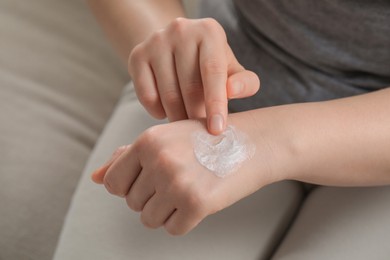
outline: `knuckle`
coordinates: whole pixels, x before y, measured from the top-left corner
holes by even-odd
[[[224,31],[222,27],[217,20],[216,20],[212,18],[205,18],[201,20],[201,23],[204,29],[210,33],[216,34],[214,33],[216,33],[220,34],[225,35]]]
[[[103,183],[106,189],[110,194],[114,195],[118,195],[118,193],[113,183],[111,178],[109,177],[112,175],[108,173],[110,173],[109,170],[108,170],[103,180]]]
[[[111,186],[110,181],[108,181],[106,177],[103,179],[103,184],[106,189],[110,194],[114,194],[113,191],[112,187]]]
[[[153,33],[150,38],[150,43],[154,45],[159,46],[163,44],[164,44],[165,40],[165,32],[164,28]]]
[[[159,99],[159,98],[158,94],[154,91],[138,91],[137,96],[143,106],[150,108],[152,108],[158,105]]]
[[[184,235],[186,232],[186,230],[185,230],[173,225],[166,225],[165,228],[168,233],[173,236],[177,236]]]
[[[150,57],[149,52],[145,43],[144,42],[137,45],[136,45],[130,53],[128,59],[128,72],[131,77],[136,77],[142,74],[141,70],[136,69],[140,67],[142,63],[147,63]]]
[[[182,98],[180,94],[174,89],[170,90],[167,90],[162,93],[161,94],[162,98],[165,102],[166,104],[171,105],[176,105],[181,104],[182,100]],[[172,88],[176,88],[177,84],[175,83],[171,83],[170,86],[175,86]]]
[[[188,23],[188,20],[184,18],[180,17],[176,18],[175,18],[170,25],[170,29],[175,33],[182,34],[186,31]]]
[[[158,228],[158,225],[149,219],[145,214],[141,214],[140,218],[141,222],[145,227],[149,228],[154,229]]]
[[[146,91],[142,90],[142,86],[144,86],[144,85],[141,78],[137,78],[139,79],[134,79],[138,84],[134,83],[137,95],[139,101],[146,110],[154,117],[158,119],[162,119],[166,117],[165,112],[163,107],[162,107],[159,94],[155,91]]]
[[[180,194],[180,196],[184,196],[189,185],[188,181],[184,176],[183,172],[178,171],[177,168],[170,163],[168,163],[172,161],[171,158],[169,161],[165,161],[165,165],[160,164],[158,168],[162,171],[158,174],[164,175],[161,179],[162,186],[164,186],[165,191],[168,193],[176,194]]]
[[[170,169],[175,163],[176,165],[175,159],[172,155],[172,153],[167,149],[162,148],[157,152],[156,159],[155,158],[156,163],[160,169]]]
[[[142,211],[142,206],[134,200],[130,197],[132,196],[127,196],[126,199],[126,203],[128,207],[134,211],[138,212]]]
[[[147,220],[146,219],[141,217],[141,222],[144,226],[144,227],[152,229],[154,228],[152,224]]]
[[[155,145],[159,139],[158,136],[158,131],[157,127],[159,126],[152,126],[144,131],[140,137],[140,141],[146,146]]]
[[[132,68],[136,66],[136,65],[144,56],[144,51],[143,44],[141,43],[134,47],[129,56],[128,63],[128,67],[130,75],[132,71]]]
[[[215,99],[206,99],[205,101],[206,107],[211,108],[217,110],[219,108],[225,108],[227,104],[227,100],[221,100],[217,99],[213,98]]]
[[[182,94],[185,95],[189,96],[202,94],[203,96],[203,85],[201,81],[196,81],[196,80],[194,81],[190,81],[183,83]]]
[[[201,65],[206,75],[223,75],[227,73],[227,68],[221,64],[221,62],[215,59],[207,58],[209,59],[205,59]]]

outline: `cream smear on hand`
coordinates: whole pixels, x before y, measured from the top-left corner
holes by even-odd
[[[194,133],[194,153],[199,163],[211,171],[217,176],[222,178],[228,176],[239,168],[243,162],[251,158],[255,152],[255,145],[250,143],[246,134],[238,130],[230,124],[223,133],[217,136],[212,135],[204,131],[199,131]]]

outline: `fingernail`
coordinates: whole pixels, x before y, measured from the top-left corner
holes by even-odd
[[[243,83],[240,81],[234,81],[232,84],[230,91],[230,97],[235,97],[240,95],[243,89]]]
[[[210,131],[214,133],[218,133],[222,132],[223,128],[223,119],[222,115],[218,114],[216,114],[212,116],[210,120]]]

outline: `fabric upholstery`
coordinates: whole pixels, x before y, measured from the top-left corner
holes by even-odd
[[[304,203],[296,219],[281,245],[272,260],[307,260],[316,259],[320,260],[331,259],[345,259],[364,260],[369,259],[384,260],[390,258],[390,249],[389,245],[390,235],[390,187],[357,188],[347,188],[319,187],[313,190]]]
[[[28,1],[0,0],[0,242],[0,259],[51,259],[71,197],[86,161],[128,78],[123,66],[112,51],[83,1],[38,0]]]

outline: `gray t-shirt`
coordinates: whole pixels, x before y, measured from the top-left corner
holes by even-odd
[[[214,16],[224,27],[233,50],[240,61],[243,65],[259,74],[262,84],[262,90],[254,97],[237,101],[230,102],[231,109],[236,111],[287,103],[324,100],[354,95],[376,90],[390,86],[390,0],[323,0],[319,1],[307,0],[234,0],[234,2],[225,1],[208,1],[213,3],[204,8],[203,16]]]

